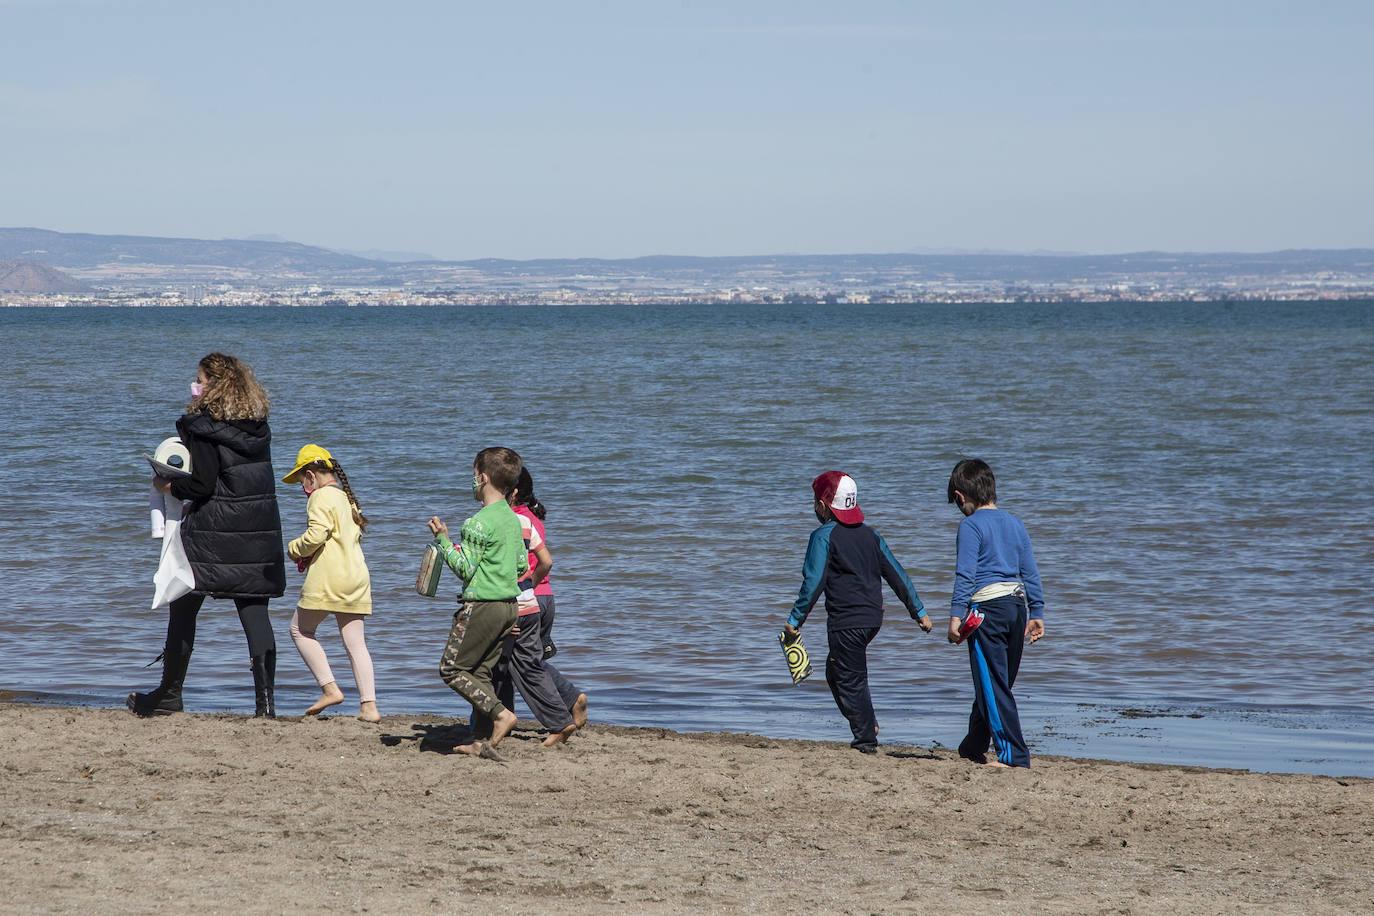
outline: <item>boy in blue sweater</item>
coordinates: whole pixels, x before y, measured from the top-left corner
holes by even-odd
[[[1028,535],[1020,518],[997,508],[995,478],[989,465],[977,458],[957,462],[946,489],[949,503],[956,505],[965,517],[959,524],[956,542],[956,567],[948,635],[950,643],[959,643],[964,620],[973,610],[982,613],[982,623],[966,635],[975,693],[968,733],[957,748],[960,756],[980,764],[1005,767],[1030,767],[1030,760],[1012,691],[1025,643],[1038,641],[1044,634],[1042,588]],[[995,762],[985,759],[991,741],[996,754]]]
[[[880,533],[863,524],[863,514],[858,505],[856,485],[852,478],[838,471],[827,471],[813,480],[814,510],[820,525],[810,536],[799,594],[784,629],[790,639],[799,636],[800,627],[823,592],[826,598],[828,649],[826,679],[839,710],[849,722],[853,736],[851,746],[864,753],[876,754],[878,727],[868,684],[866,648],[881,628],[883,613],[882,580],[886,581],[925,633],[933,626],[903,567],[895,560]]]

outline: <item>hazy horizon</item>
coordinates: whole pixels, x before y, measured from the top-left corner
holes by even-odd
[[[985,252],[1100,255],[1152,251],[1254,253],[1284,250],[1374,248],[1374,189],[1363,151],[1374,145],[1368,99],[1374,86],[1374,6],[1354,2],[1171,2],[1129,7],[1058,0],[1030,7],[1004,0],[979,5],[879,2],[849,9],[815,2],[701,3],[669,8],[610,1],[594,8],[542,2],[501,9],[421,2],[386,8],[353,0],[194,6],[162,0],[1,0],[0,167],[8,178],[2,221],[64,232],[211,239],[272,235],[336,251],[424,253],[443,260]]]
[[[120,238],[136,238],[196,243],[263,242],[282,244],[298,244],[327,251],[386,262],[401,263],[405,261],[458,261],[479,260],[514,261],[637,260],[659,258],[737,259],[782,257],[787,258],[868,257],[881,258],[906,255],[937,257],[963,256],[1085,258],[1152,256],[1247,256],[1309,251],[1322,252],[1374,251],[1374,247],[1356,247],[1341,249],[1324,249],[1297,247],[1287,249],[1227,250],[1173,250],[1107,251],[1099,252],[1077,251],[935,248],[915,248],[903,251],[749,251],[726,254],[685,254],[663,251],[617,257],[594,255],[540,255],[522,258],[493,255],[474,258],[445,258],[421,252],[405,252],[393,249],[361,249],[333,248],[272,233],[239,237],[229,236],[207,237],[149,236],[130,233],[113,233],[65,232],[44,227],[0,227],[0,232],[11,231],[55,232],[62,235]]]

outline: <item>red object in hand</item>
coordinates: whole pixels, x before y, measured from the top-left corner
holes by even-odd
[[[957,639],[955,645],[960,644],[975,630],[980,626],[984,619],[985,615],[981,612],[975,609],[970,611],[964,619],[960,627]]]
[[[304,573],[307,569],[313,559],[313,554],[312,556],[296,560],[296,565],[299,572]]]

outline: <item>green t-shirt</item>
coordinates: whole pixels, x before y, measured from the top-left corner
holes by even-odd
[[[464,582],[463,598],[473,601],[484,601],[514,599],[519,593],[518,580],[529,570],[527,554],[518,517],[505,501],[498,501],[484,507],[464,522],[460,536],[460,546],[455,546],[447,536],[440,534],[434,541],[448,565]]]

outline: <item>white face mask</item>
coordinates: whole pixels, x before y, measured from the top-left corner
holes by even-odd
[[[190,387],[191,393],[193,399],[200,398],[204,391],[204,386],[198,381],[191,383]]]

